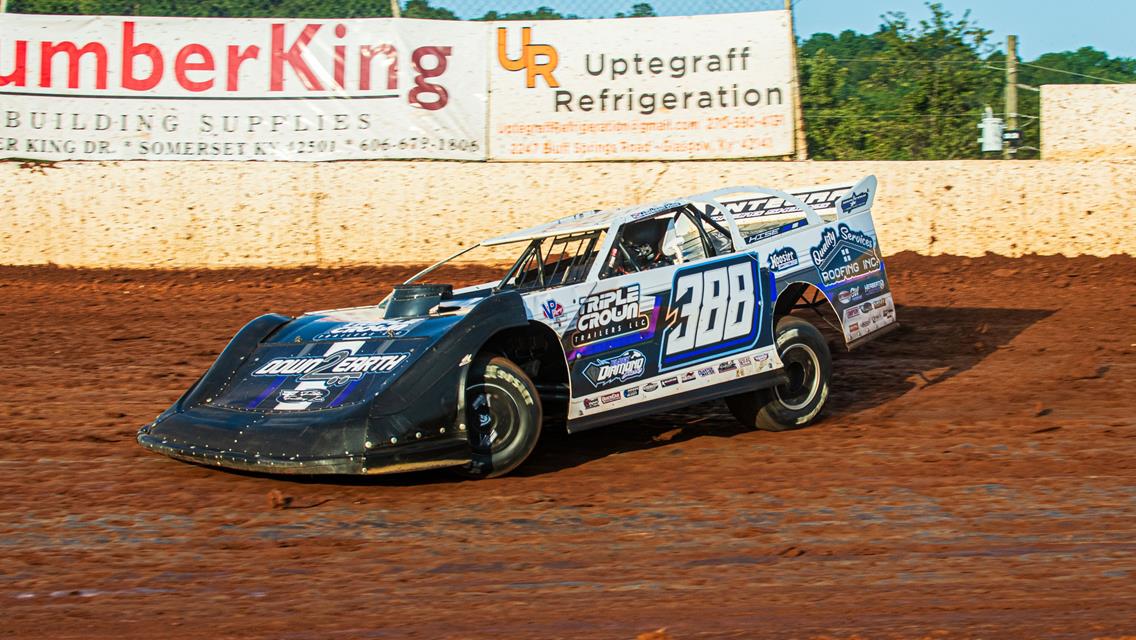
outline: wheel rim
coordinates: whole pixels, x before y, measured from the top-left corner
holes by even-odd
[[[467,387],[467,399],[469,410],[470,432],[470,442],[474,451],[481,454],[491,454],[503,450],[514,440],[520,429],[521,411],[516,399],[505,388],[493,383],[481,383]]]
[[[777,399],[785,408],[795,411],[802,409],[810,404],[820,387],[820,362],[815,352],[805,344],[795,343],[788,346],[780,355],[789,381],[785,384],[777,386],[774,390]]]

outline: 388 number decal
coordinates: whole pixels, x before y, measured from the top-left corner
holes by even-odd
[[[659,371],[712,359],[755,347],[760,332],[762,320],[762,293],[757,262],[748,256],[678,270],[673,281],[667,327],[663,332]]]

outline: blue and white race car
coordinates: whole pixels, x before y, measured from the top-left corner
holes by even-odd
[[[855,184],[780,191],[759,187],[732,187],[642,206],[582,213],[479,243],[518,256],[500,280],[456,290],[448,284],[424,284],[422,280],[464,251],[411,278],[375,306],[309,313],[296,318],[272,314],[257,318],[241,329],[211,367],[174,405],[138,432],[139,444],[177,459],[229,468],[277,473],[372,474],[450,466],[471,477],[497,477],[519,466],[534,448],[545,423],[575,432],[722,397],[738,420],[754,428],[777,431],[802,427],[816,420],[828,397],[831,366],[829,347],[821,332],[793,310],[831,308],[849,349],[896,328],[896,314],[870,211],[878,183],[870,176]]]

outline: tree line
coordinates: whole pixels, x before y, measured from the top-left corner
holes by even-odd
[[[922,160],[980,158],[978,124],[987,105],[1003,116],[1006,54],[991,41],[992,32],[974,23],[968,13],[956,17],[937,3],[928,3],[930,18],[914,21],[899,11],[885,14],[877,31],[868,34],[847,30],[839,34],[818,33],[798,42],[802,103],[810,157],[825,160]],[[9,0],[9,12],[30,13],[214,17],[272,17],[329,18],[390,17],[390,0],[200,0]],[[1074,51],[1046,53],[1031,61],[1020,60],[1019,84],[1136,83],[1136,59],[1115,57],[1087,46]],[[1019,125],[1023,132],[1023,147],[1018,157],[1034,158],[1040,145],[1039,92],[1019,90]],[[573,19],[579,17],[542,6],[532,10],[512,12],[489,11],[476,20],[520,20]],[[455,20],[459,17],[450,9],[431,5],[428,0],[404,0],[400,5],[402,17]],[[657,14],[649,3],[635,3],[625,12],[617,12],[611,17],[649,17]]]

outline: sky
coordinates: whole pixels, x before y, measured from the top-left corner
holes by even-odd
[[[969,7],[974,23],[993,32],[992,39],[998,48],[1004,47],[1006,34],[1019,35],[1019,55],[1029,61],[1044,53],[1077,49],[1083,46],[1092,46],[1113,56],[1136,57],[1136,36],[1132,33],[1136,20],[1136,0],[939,0],[948,11],[960,17]],[[508,11],[534,8],[541,5],[550,6],[560,11],[588,17],[599,15],[610,16],[619,11],[627,12],[635,2],[649,2],[660,15],[683,15],[700,12],[713,13],[783,7],[783,0],[432,0],[431,4],[455,9],[462,18],[478,17],[489,10]],[[890,11],[904,11],[913,22],[930,15],[923,0],[794,0],[797,35],[805,37],[817,32],[838,33],[846,29],[867,33],[874,32],[881,23],[880,15]]]

